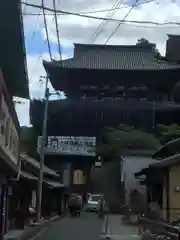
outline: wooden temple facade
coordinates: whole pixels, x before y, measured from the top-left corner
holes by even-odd
[[[178,60],[180,60],[180,53],[173,62],[163,59],[156,59],[153,45],[112,46],[104,45],[74,44],[74,56],[67,60],[48,62],[44,61],[43,64],[54,89],[62,91],[66,94],[66,99],[62,100],[49,101],[49,111],[47,131],[49,136],[91,136],[97,138],[97,143],[102,131],[105,126],[116,126],[122,123],[152,131],[156,124],[169,124],[172,122],[180,122],[179,113],[179,104],[173,101],[172,90],[175,84],[179,81],[180,67]],[[32,100],[30,110],[31,122],[41,136],[44,105],[44,101]],[[68,158],[61,156],[54,157],[54,160],[58,165],[59,159]],[[82,156],[82,161],[86,162],[87,158]],[[70,156],[71,160],[79,157]],[[174,38],[172,38],[168,46],[170,46]]]
[[[155,58],[154,48],[151,44],[143,46],[139,45],[127,46],[112,46],[80,44],[74,44],[74,54],[73,58],[61,61],[45,62],[43,63],[48,76],[55,90],[60,90],[64,92],[67,98],[64,100],[49,101],[49,113],[50,111],[48,130],[51,135],[57,134],[64,135],[70,134],[87,136],[98,136],[104,126],[115,126],[121,123],[131,124],[140,127],[151,129],[158,123],[162,123],[167,124],[173,122],[179,122],[180,120],[177,115],[180,106],[173,101],[172,90],[174,86],[179,80],[180,64]],[[40,132],[42,121],[43,113],[43,101],[34,100],[31,104],[31,122]],[[61,122],[61,128],[59,125],[59,118]]]

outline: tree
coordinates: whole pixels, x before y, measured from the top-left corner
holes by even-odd
[[[149,45],[153,45],[153,49],[155,53],[155,56],[158,57],[156,58],[161,57],[161,55],[159,51],[156,47],[156,44],[152,43],[148,40],[144,38],[140,38],[139,40],[138,38],[136,45],[140,45],[144,46]]]
[[[180,138],[180,125],[176,124],[164,125],[165,124],[160,124],[156,126],[158,127],[157,128],[160,136],[160,140],[161,144],[163,144],[167,143],[167,142],[175,139]]]
[[[134,128],[134,127],[120,124],[117,128],[106,128],[102,136],[101,142],[99,146],[97,149],[99,155],[103,156],[103,159],[106,161],[112,160],[117,158],[121,153],[121,151],[126,150],[156,150],[160,145],[160,143],[158,139],[153,135]]]
[[[26,153],[27,154],[32,157],[37,158],[39,157],[39,154],[37,152],[37,142],[38,136],[36,132],[33,127],[23,127],[21,128],[20,141],[20,152]]]

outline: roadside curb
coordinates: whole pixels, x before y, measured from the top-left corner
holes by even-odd
[[[40,233],[44,232],[49,226],[52,223],[61,219],[63,217],[61,216],[55,216],[47,220],[42,220],[42,222],[38,223],[34,223],[29,226],[25,229],[21,231],[22,230],[17,231],[17,233],[13,235],[14,234],[8,233],[6,234],[4,238],[6,240],[27,240],[34,239],[40,235],[41,235]]]

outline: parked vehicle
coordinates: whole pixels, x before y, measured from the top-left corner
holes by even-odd
[[[101,198],[103,198],[104,200],[103,207],[105,210],[105,201],[104,196],[101,194],[90,194],[88,198],[88,199],[85,209],[88,212],[97,212],[97,214],[100,210]]]

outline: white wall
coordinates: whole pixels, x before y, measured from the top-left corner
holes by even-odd
[[[125,156],[123,159],[123,178],[125,186],[126,203],[127,202],[129,201],[129,197],[131,190],[136,188],[139,192],[145,196],[146,195],[145,188],[144,186],[139,184],[139,180],[135,178],[134,173],[138,172],[142,169],[148,167],[150,163],[156,161],[149,157],[137,156]]]

